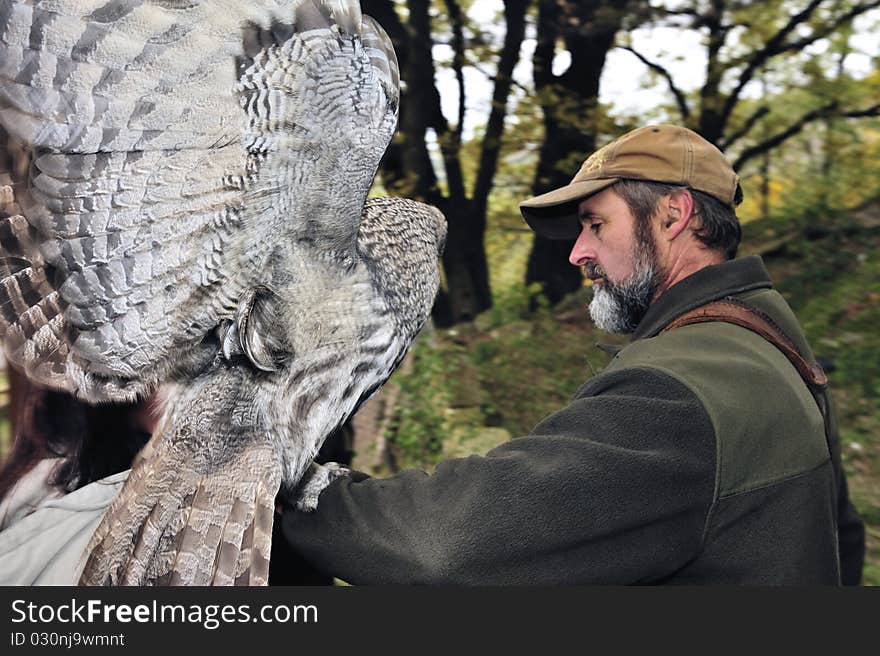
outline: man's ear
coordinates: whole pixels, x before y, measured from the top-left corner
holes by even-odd
[[[694,215],[694,200],[689,190],[686,189],[679,192],[671,194],[665,198],[664,206],[665,216],[662,221],[662,232],[665,237],[670,240],[674,239],[689,226]]]

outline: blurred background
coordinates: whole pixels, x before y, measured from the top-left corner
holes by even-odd
[[[368,473],[383,474],[414,466],[430,470],[441,458],[484,452],[505,440],[527,433],[542,417],[564,405],[579,386],[610,360],[595,344],[627,341],[594,331],[586,311],[591,293],[580,272],[566,262],[571,244],[534,238],[516,208],[520,200],[567,183],[588,154],[622,133],[648,123],[667,122],[689,126],[724,151],[742,177],[745,200],[739,209],[745,236],[739,254],[762,254],[777,286],[798,315],[830,380],[838,407],[844,460],[854,501],[867,523],[868,557],[864,572],[865,584],[880,585],[880,256],[880,0],[681,0],[677,1],[457,0],[362,0],[363,12],[375,17],[391,36],[398,55],[403,86],[399,130],[382,163],[373,194],[412,197],[438,206],[447,217],[450,231],[442,263],[443,285],[430,324],[392,378],[328,447]],[[4,366],[0,453],[9,448],[10,389]]]

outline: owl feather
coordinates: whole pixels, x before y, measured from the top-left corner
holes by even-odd
[[[66,391],[92,403],[134,400],[161,389],[166,401],[163,419],[91,540],[82,584],[266,584],[274,499],[280,487],[294,489],[326,437],[389,377],[428,315],[439,283],[437,258],[445,239],[445,221],[437,209],[403,199],[366,197],[396,124],[400,76],[390,39],[354,0],[171,1],[165,0],[1,0],[0,21],[0,328],[7,357],[36,383]]]

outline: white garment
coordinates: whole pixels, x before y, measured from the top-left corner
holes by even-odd
[[[76,585],[85,562],[84,551],[92,534],[99,524],[107,508],[116,496],[127,478],[130,470],[118,473],[87,485],[69,494],[62,494],[46,482],[59,459],[48,459],[40,462],[17,483],[0,505],[0,585]]]

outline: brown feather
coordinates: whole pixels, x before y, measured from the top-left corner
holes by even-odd
[[[128,480],[93,537],[87,550],[90,554],[80,580],[83,585],[119,584],[126,585],[184,585],[233,584],[245,571],[249,584],[266,585],[268,572],[268,555],[271,544],[272,513],[266,526],[266,499],[275,497],[280,485],[280,469],[277,456],[268,444],[249,447],[210,472],[197,472],[168,447],[149,445],[139,459]]]
[[[0,225],[0,331],[4,348],[34,382],[60,387],[89,402],[128,401],[153,394],[160,385],[176,384],[163,425],[138,458],[127,482],[92,538],[82,584],[266,584],[276,494],[281,483],[293,490],[326,437],[388,378],[428,316],[439,284],[437,258],[445,240],[446,224],[437,210],[401,198],[365,201],[380,160],[395,129],[399,99],[399,73],[391,41],[374,20],[362,20],[358,0],[210,0],[179,11],[165,3],[123,3],[132,13],[94,12],[92,3],[72,0],[57,12],[44,11],[29,0],[0,2],[0,25],[10,24],[0,51],[0,214],[20,215]]]

